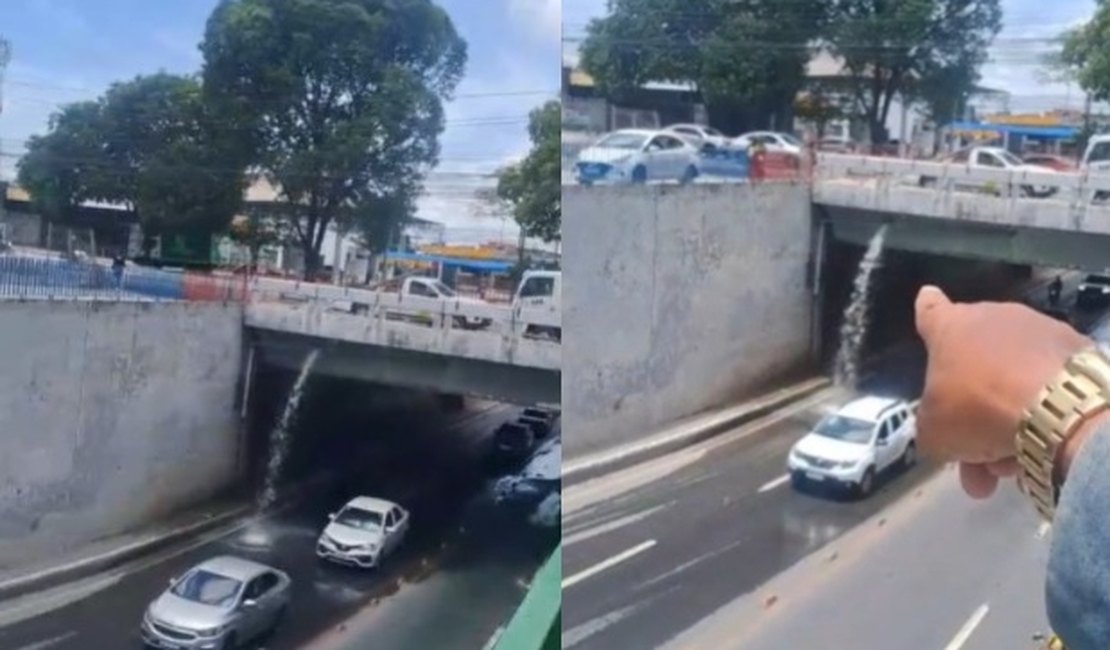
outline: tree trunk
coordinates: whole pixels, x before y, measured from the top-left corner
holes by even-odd
[[[304,272],[303,273],[303,279],[307,281],[315,281],[320,268],[320,262],[319,255],[310,241],[302,241],[301,244]]]

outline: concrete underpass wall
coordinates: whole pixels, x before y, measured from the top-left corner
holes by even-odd
[[[102,537],[118,533],[183,506],[196,503],[227,487],[236,478],[238,431],[235,403],[241,353],[242,309],[218,304],[154,303],[0,302],[0,535],[0,570],[21,566]]]
[[[568,455],[575,455],[643,437],[680,418],[755,393],[810,364],[811,300],[805,283],[811,244],[811,210],[807,188],[787,184],[563,188],[564,283],[563,407]]]

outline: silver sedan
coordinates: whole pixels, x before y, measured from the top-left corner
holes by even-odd
[[[286,573],[268,566],[236,557],[225,556],[209,560],[191,569],[178,579],[172,580],[169,588],[150,605],[144,616],[141,628],[143,639],[147,646],[167,650],[229,650],[258,637],[276,626],[289,605],[291,580]]]

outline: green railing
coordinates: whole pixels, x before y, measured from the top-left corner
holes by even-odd
[[[522,603],[492,646],[492,650],[559,650],[561,643],[561,580],[562,566],[560,545],[552,554],[536,574],[532,584]]]

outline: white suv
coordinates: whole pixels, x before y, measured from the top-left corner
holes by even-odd
[[[795,486],[808,481],[848,486],[861,496],[869,495],[875,487],[875,479],[880,473],[898,463],[908,467],[916,461],[916,422],[913,410],[906,401],[889,398],[869,396],[857,399],[841,407],[837,412],[822,419],[813,431],[797,442],[790,452],[787,463],[791,478]]]

